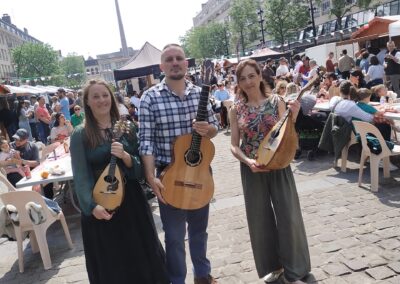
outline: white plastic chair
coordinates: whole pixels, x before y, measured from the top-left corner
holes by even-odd
[[[378,129],[373,125],[371,123],[359,121],[353,121],[354,128],[360,135],[362,146],[362,150],[360,162],[360,166],[358,184],[361,187],[362,177],[365,162],[369,156],[370,160],[371,187],[372,192],[378,192],[379,174],[379,163],[382,158],[383,160],[383,169],[384,177],[386,178],[390,177],[390,162],[389,157],[395,155],[400,155],[400,145],[395,145],[392,151],[387,146],[385,141]],[[367,133],[373,134],[379,141],[382,149],[381,153],[377,155],[372,153],[371,152],[368,146],[366,137]]]
[[[358,142],[352,130],[351,134],[349,142],[348,142],[342,150],[341,155],[341,167],[340,167],[342,172],[346,172],[347,170],[347,166],[348,152],[351,145],[359,143]],[[335,162],[334,167],[337,167],[338,162],[338,158]]]
[[[73,249],[73,246],[69,231],[63,212],[61,211],[57,214],[53,214],[47,206],[43,198],[39,193],[32,191],[9,191],[11,192],[1,194],[0,197],[5,205],[11,205],[15,207],[18,213],[18,223],[13,222],[13,226],[15,231],[17,241],[19,269],[21,273],[24,272],[23,256],[23,232],[30,232],[30,240],[32,251],[35,253],[40,251],[45,270],[50,269],[52,265],[47,242],[46,233],[49,226],[53,223],[58,220],[61,222],[69,248]],[[27,209],[27,203],[33,202],[41,206],[45,220],[43,223],[36,225],[32,222]]]

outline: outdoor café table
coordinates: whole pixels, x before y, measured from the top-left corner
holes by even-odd
[[[316,103],[314,107],[313,106],[313,110],[315,110],[329,112],[331,111],[329,105],[329,101],[327,100],[328,101],[324,101]]]
[[[394,113],[396,112],[385,112],[384,115],[385,118],[390,119],[396,120],[400,120],[400,112]]]
[[[30,180],[25,177],[16,183],[16,188],[22,188],[31,186],[40,185],[41,187],[45,184],[57,182],[68,182],[68,191],[72,204],[77,211],[80,212],[79,208],[74,201],[73,194],[70,182],[73,178],[73,174],[72,169],[70,152],[66,153],[64,149],[64,145],[62,143],[39,165],[32,170],[31,171],[31,176]],[[55,168],[56,166],[61,167],[66,173],[59,175],[53,174],[49,174],[47,178],[42,178],[41,173],[46,170],[48,173],[51,168]],[[54,158],[54,154],[56,154],[56,159]]]

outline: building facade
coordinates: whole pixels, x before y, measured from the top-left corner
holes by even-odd
[[[330,14],[332,6],[332,0],[322,0],[318,5],[315,0],[308,0],[308,3],[313,2],[314,6],[314,14],[316,33],[315,44],[321,44],[349,38],[354,31],[359,27],[367,23],[376,16],[387,16],[400,14],[400,0],[373,0],[370,6],[371,8],[366,10],[354,7],[342,18],[342,24],[340,28],[336,18]],[[229,9],[233,0],[210,0],[202,5],[202,9],[193,19],[193,23],[194,27],[205,25],[214,21],[219,22],[224,22],[229,21]],[[288,42],[285,46],[286,50],[297,47],[301,48],[314,45],[313,27],[310,25],[299,31],[297,37],[294,41]],[[273,48],[281,48],[277,43],[272,40],[268,40],[268,30],[266,30],[267,37],[266,46]],[[261,46],[258,40],[253,46],[248,46],[251,50]],[[349,5],[355,4],[356,0],[348,0]],[[264,1],[258,1],[261,3]]]
[[[0,19],[0,81],[9,80],[15,77],[15,73],[14,68],[12,63],[11,52],[12,49],[21,45],[26,42],[35,43],[43,43],[28,34],[28,30],[25,28],[22,30],[16,27],[11,21],[11,17],[7,14],[3,14],[3,15]]]
[[[210,0],[202,4],[202,8],[200,12],[193,18],[193,24],[195,28],[201,26],[206,25],[212,22],[221,22],[221,23],[229,21],[229,11],[232,0]]]
[[[85,68],[87,79],[101,79],[106,81],[111,84],[115,83],[113,72],[113,70],[118,69],[123,66],[135,55],[137,51],[130,47],[129,46],[128,51],[129,58],[123,56],[122,50],[113,53],[97,55],[96,59],[89,57],[85,62]]]

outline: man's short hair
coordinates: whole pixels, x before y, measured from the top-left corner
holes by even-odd
[[[343,49],[342,52],[345,56],[347,54],[347,50],[345,49]]]
[[[267,58],[266,61],[267,64],[273,61],[272,58]]]
[[[166,45],[165,45],[163,49],[161,50],[163,51],[170,47],[175,47],[182,48],[183,49],[181,45],[175,43],[171,43]]]
[[[59,88],[57,91],[57,93],[66,93],[65,89],[63,88]]]

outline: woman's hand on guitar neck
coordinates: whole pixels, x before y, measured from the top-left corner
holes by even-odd
[[[110,220],[112,218],[113,214],[113,213],[111,214],[103,207],[100,205],[95,205],[97,206],[93,209],[92,214],[96,219],[101,220]]]
[[[268,172],[271,171],[265,168],[266,166],[261,165],[257,163],[257,161],[253,159],[249,159],[248,164],[248,165],[252,171],[253,173],[262,172]]]
[[[150,186],[152,189],[155,195],[157,196],[158,200],[165,204],[167,204],[165,200],[163,198],[161,192],[162,191],[164,190],[164,186],[161,182],[159,178],[153,177],[151,178],[147,178],[147,181]]]

